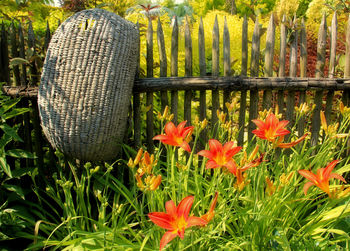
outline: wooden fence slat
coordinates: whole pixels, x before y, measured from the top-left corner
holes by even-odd
[[[34,32],[31,21],[29,21],[28,28],[28,46],[33,52],[33,57],[36,53],[36,42]],[[38,72],[35,62],[36,61],[33,61],[30,66],[30,71],[31,79],[30,83],[34,86],[35,85],[39,82],[38,79],[39,79]]]
[[[19,43],[19,57],[24,58],[25,58],[25,50],[24,37],[22,27],[20,22],[18,27]],[[20,76],[21,81],[21,85],[27,85],[27,76],[26,65],[24,64],[22,64],[21,67],[22,70]]]
[[[24,136],[25,151],[31,152],[33,151],[32,146],[31,130],[30,119],[30,114],[26,112],[23,116]],[[25,50],[24,37],[22,27],[20,22],[18,26],[19,46],[19,57],[24,58],[25,58]],[[22,63],[21,67],[20,80],[22,86],[26,86],[27,84],[27,78],[26,65]],[[29,100],[27,99],[22,99],[21,102],[23,107],[29,107]],[[34,164],[33,160],[29,159],[27,160],[26,161],[26,166],[31,168]]]
[[[201,16],[198,32],[198,46],[199,64],[200,76],[203,76],[202,77],[206,76],[206,69],[205,48],[205,40],[203,22],[203,21]],[[206,117],[206,91],[201,89],[200,94],[200,98],[199,117],[200,121],[202,121],[207,118]],[[207,130],[203,130],[200,135],[200,139],[201,139],[198,143],[198,150],[200,149],[204,149],[205,145],[205,143],[207,140]]]
[[[19,57],[18,47],[17,38],[17,30],[15,26],[14,22],[12,22],[10,28],[10,35],[11,53],[11,57],[14,58]],[[13,66],[14,80],[15,80],[13,84],[18,87],[21,83],[20,82],[20,74],[19,67],[20,66],[17,65]]]
[[[158,18],[157,33],[157,38],[159,55],[160,67],[160,77],[167,77],[167,59],[165,45],[163,29],[160,20],[160,18]],[[161,112],[163,113],[164,110],[168,103],[167,91],[161,91]]]
[[[147,144],[147,148],[149,153],[153,153],[154,149],[153,139],[154,135],[153,110],[153,92],[147,92],[146,95],[146,107],[148,107],[148,110],[146,114],[146,123],[147,127],[146,130]],[[147,36],[147,51],[146,55],[147,69],[147,78],[152,78],[153,76],[153,32],[152,21],[149,17],[148,23]]]
[[[303,17],[301,21],[300,40],[300,77],[302,78],[306,77],[307,73],[307,42],[306,31],[304,19]],[[305,126],[305,116],[303,116],[299,119],[298,126],[298,134],[300,138],[303,134],[304,136]],[[306,91],[300,91],[299,102],[299,106],[306,102]]]
[[[176,16],[172,32],[171,45],[171,76],[174,77],[178,76],[178,21]],[[174,114],[173,122],[176,124],[178,120],[178,91],[171,91],[171,113]]]
[[[285,59],[286,55],[287,37],[287,29],[285,24],[286,22],[286,17],[284,14],[283,16],[280,28],[280,44],[279,69],[278,76],[280,77],[284,77],[285,75]],[[280,89],[277,94],[277,104],[279,109],[279,113],[283,114],[284,112],[284,92]]]
[[[243,76],[247,76],[248,60],[248,22],[247,17],[245,14],[244,17],[242,25],[242,56],[241,75]]]
[[[337,35],[337,14],[335,11],[332,19],[330,37],[330,51],[329,68],[329,72],[328,77],[330,78],[334,78],[336,63],[336,55]],[[330,118],[332,110],[333,99],[334,95],[334,90],[328,90],[326,100],[325,115],[328,125],[330,122]]]
[[[185,28],[185,75],[188,76],[192,76],[192,44],[191,33],[189,25],[187,18],[186,17]],[[191,112],[192,94],[192,90],[187,90],[186,92],[185,90],[184,105],[184,120],[188,121],[187,122],[187,126],[191,124]]]
[[[8,43],[7,38],[7,34],[4,23],[2,23],[1,32],[1,44],[0,51],[1,49],[0,65],[0,73],[1,71],[0,77],[0,81],[5,82],[9,85],[10,83],[9,58]]]
[[[228,29],[226,17],[225,16],[223,35],[223,60],[224,72],[224,76],[231,76],[231,64],[230,45],[230,38],[229,29]],[[230,91],[226,90],[224,90],[223,97],[223,110],[227,115],[228,111],[227,108],[225,104],[228,102],[230,102]]]
[[[134,143],[136,148],[140,148],[141,146],[141,110],[140,93],[134,93],[133,95],[133,99],[134,125]],[[140,70],[140,37],[139,35],[138,43],[137,62],[138,60],[135,79],[137,80],[139,78]],[[138,21],[136,25],[139,33],[139,23]]]
[[[274,16],[272,12],[270,19],[267,31],[266,39],[265,58],[264,73],[266,77],[272,77],[273,75],[273,65],[275,38],[275,31]],[[272,91],[270,90],[266,90],[263,94],[263,109],[267,109],[268,110],[271,106],[272,108]]]
[[[219,58],[220,60],[219,53],[219,29],[217,16],[216,15],[213,28],[212,35],[212,76],[214,77],[218,77],[219,75]],[[218,120],[217,114],[217,110],[220,108],[219,91],[217,90],[213,90],[212,93],[212,112],[211,127],[213,130],[215,136],[216,129],[215,131],[215,126]]]
[[[317,48],[317,53],[316,74],[316,78],[322,78],[324,75],[325,56],[326,44],[327,30],[326,17],[324,13],[323,15],[319,30]],[[319,90],[317,91],[316,91],[314,100],[315,108],[313,113],[311,133],[311,145],[313,146],[317,144],[319,135],[320,123],[320,112],[322,108],[322,104],[323,90]]]
[[[346,44],[345,61],[344,78],[346,78],[350,77],[350,15],[349,13],[348,20],[346,30]],[[349,106],[350,92],[350,91],[344,91],[343,95],[342,100],[345,106]]]
[[[32,109],[33,113],[32,114],[34,134],[34,146],[37,157],[36,162],[37,160],[37,164],[39,167],[39,169],[42,169],[44,164],[43,157],[43,143],[44,139],[43,138],[40,124],[40,120],[37,102],[37,100],[32,100]],[[28,28],[28,46],[32,51],[34,57],[36,54],[36,41],[31,21],[29,21]],[[30,67],[31,81],[31,85],[33,86],[37,86],[39,81],[38,80],[38,71],[35,62],[32,62]],[[42,170],[38,172],[42,174]]]
[[[293,21],[292,26],[292,30],[291,39],[292,39],[290,47],[290,65],[289,76],[292,77],[296,77],[297,73],[297,67],[298,47],[298,39],[297,22],[296,17],[295,15]],[[294,124],[295,119],[294,118],[295,95],[295,91],[291,90],[288,91],[286,106],[286,119],[291,122],[287,125],[290,129]]]
[[[251,60],[251,64],[250,71],[251,77],[258,77],[259,75],[259,68],[260,46],[260,30],[258,18],[256,18],[252,41]],[[250,142],[253,137],[252,131],[255,127],[255,125],[252,121],[252,120],[257,118],[258,114],[258,109],[259,95],[258,90],[250,90],[250,103],[249,114],[248,135],[248,142],[249,140]]]
[[[248,52],[248,24],[246,15],[245,15],[243,20],[242,27],[242,58],[241,75],[242,77],[247,76],[247,72]],[[247,90],[241,90],[240,102],[239,121],[239,128],[238,137],[237,141],[239,146],[242,146],[244,141],[245,118],[246,108]]]

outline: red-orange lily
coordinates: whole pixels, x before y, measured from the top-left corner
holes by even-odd
[[[200,217],[205,220],[205,221],[209,223],[213,218],[215,216],[215,212],[214,210],[216,206],[218,197],[218,192],[216,192],[213,200],[210,207],[209,211],[205,214]]]
[[[333,178],[338,179],[346,183],[346,180],[340,175],[335,173],[331,173],[334,168],[339,161],[340,160],[335,160],[328,164],[326,168],[322,168],[318,169],[316,174],[312,173],[311,171],[305,170],[301,170],[297,171],[303,176],[310,181],[305,184],[303,189],[305,194],[306,195],[309,188],[314,185],[318,187],[329,195],[329,197],[332,197],[330,192],[329,185],[329,179]]]
[[[181,201],[177,207],[172,200],[166,202],[165,206],[166,210],[166,213],[162,212],[154,212],[147,214],[153,223],[167,230],[168,230],[163,236],[160,242],[160,251],[163,247],[177,236],[179,236],[182,240],[184,237],[184,233],[186,228],[193,226],[203,226],[207,224],[207,221],[199,217],[193,216],[189,216],[189,213],[192,206],[194,200],[194,196],[188,196]]]
[[[191,152],[191,149],[187,141],[188,137],[189,139],[192,134],[195,127],[191,126],[185,127],[187,121],[183,121],[176,127],[172,122],[168,122],[165,126],[164,131],[165,131],[165,135],[158,135],[153,138],[153,140],[160,140],[162,143],[174,146],[176,146],[180,147],[189,152]]]
[[[224,146],[217,140],[213,139],[209,139],[209,149],[211,150],[203,150],[199,152],[198,151],[198,155],[205,157],[209,159],[207,163],[206,164],[206,168],[208,169],[212,168],[225,167],[228,169],[232,169],[235,165],[233,158],[233,156],[239,152],[242,148],[243,147],[234,147],[235,143],[231,141],[224,144]]]
[[[282,143],[284,136],[290,133],[290,131],[284,128],[290,122],[286,120],[279,121],[279,119],[272,113],[271,113],[266,117],[265,121],[260,120],[258,119],[252,120],[253,124],[254,122],[258,128],[258,129],[253,130],[252,133],[256,135],[257,137],[268,140],[268,141],[273,143],[276,147],[285,148],[289,148],[294,146],[304,140],[307,135],[307,134],[304,135],[300,138],[295,141],[288,143]]]

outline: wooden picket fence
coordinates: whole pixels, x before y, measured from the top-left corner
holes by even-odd
[[[330,36],[330,52],[328,76],[324,76],[326,57],[327,31],[326,16],[321,19],[317,45],[317,62],[315,74],[316,78],[306,78],[307,60],[307,44],[305,24],[301,21],[301,29],[294,29],[290,46],[289,76],[285,76],[285,62],[287,47],[287,30],[284,16],[280,28],[280,44],[278,77],[273,77],[273,67],[275,48],[275,24],[272,14],[267,30],[263,70],[265,76],[259,76],[261,64],[260,39],[260,28],[258,18],[255,23],[251,46],[251,59],[248,75],[248,25],[247,18],[243,18],[241,74],[237,76],[232,76],[230,62],[230,36],[227,24],[225,19],[223,38],[223,76],[220,76],[220,69],[219,26],[216,18],[212,32],[212,71],[211,76],[206,76],[205,42],[203,22],[201,21],[198,32],[199,62],[193,62],[191,32],[189,24],[185,23],[185,77],[178,77],[178,68],[179,28],[176,21],[173,27],[171,45],[171,56],[166,54],[162,25],[158,19],[157,32],[153,31],[152,22],[149,20],[146,34],[147,46],[147,60],[146,74],[147,78],[141,79],[137,77],[135,81],[132,103],[132,118],[133,130],[132,141],[134,146],[138,147],[144,144],[151,153],[154,149],[154,144],[152,138],[160,132],[155,129],[155,108],[158,104],[154,97],[160,100],[159,108],[162,112],[167,105],[174,116],[174,122],[179,123],[179,109],[183,109],[183,119],[187,120],[189,125],[194,119],[193,114],[198,114],[200,120],[209,119],[212,130],[218,121],[217,110],[228,112],[225,103],[230,101],[233,96],[238,97],[240,107],[238,121],[233,121],[239,128],[237,138],[238,144],[242,145],[247,135],[249,141],[253,136],[251,132],[255,127],[251,120],[257,118],[259,109],[268,109],[277,106],[286,119],[292,121],[294,116],[294,106],[300,105],[306,101],[306,95],[313,96],[314,107],[311,126],[311,144],[316,145],[319,139],[320,121],[320,111],[324,108],[327,121],[330,122],[333,105],[335,101],[335,90],[338,98],[341,94],[344,105],[349,105],[350,95],[350,21],[348,22],[346,34],[346,60],[344,72],[344,78],[334,78],[336,64],[337,18],[335,13],[332,22]],[[39,78],[39,71],[34,63],[29,66],[24,64],[9,68],[9,58],[20,57],[24,58],[25,48],[31,48],[35,56],[36,47],[34,33],[30,24],[28,30],[28,44],[25,45],[21,26],[16,30],[14,25],[8,33],[2,24],[1,35],[1,52],[0,59],[1,81],[6,81],[9,85],[3,88],[8,95],[24,97],[23,105],[30,105],[33,109],[32,118],[24,117],[24,126],[29,125],[30,129],[24,130],[28,135],[24,138],[30,139],[31,129],[35,131],[34,150],[38,157],[38,165],[43,166],[43,146],[47,145],[41,134],[36,101]],[[159,51],[160,78],[153,78],[153,37],[156,33]],[[303,117],[298,124],[298,135],[304,134],[306,122]],[[194,77],[192,71],[193,64],[199,64],[200,76]],[[51,33],[48,27],[43,48],[47,48]],[[143,123],[142,105],[148,107],[146,114],[146,123]],[[300,76],[297,76],[298,62],[298,47],[300,47]],[[167,72],[167,56],[170,56],[171,72]],[[179,107],[179,100],[182,96],[184,107]],[[208,92],[211,92],[211,100],[207,100]],[[204,140],[207,136],[204,131],[201,136]],[[194,97],[198,97],[199,102],[193,102]],[[211,118],[207,114],[207,110],[211,110]],[[247,114],[249,122],[246,126]],[[26,143],[28,151],[30,146]]]

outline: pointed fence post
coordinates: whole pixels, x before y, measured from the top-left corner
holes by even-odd
[[[198,46],[199,64],[200,76],[202,77],[206,76],[206,68],[205,47],[205,40],[203,22],[202,18],[201,16],[198,32]],[[207,118],[206,117],[206,91],[201,89],[200,94],[200,98],[199,117],[200,121],[202,121]],[[207,141],[207,130],[205,129],[201,132],[200,136],[200,140],[198,143],[198,149],[204,149],[205,145]]]
[[[260,30],[258,18],[256,18],[255,24],[252,41],[251,60],[250,71],[251,77],[258,77],[259,75],[259,68],[260,46]],[[257,118],[258,114],[258,109],[259,95],[258,90],[255,90],[251,89],[250,92],[250,103],[249,114],[248,135],[248,141],[251,141],[253,137],[252,131],[255,129],[255,125],[252,121],[252,120]]]
[[[337,14],[335,11],[332,19],[330,37],[330,51],[329,68],[328,78],[333,78],[335,77],[336,57],[337,34]],[[334,94],[334,90],[328,90],[326,100],[325,115],[327,123],[329,124],[332,110],[333,100]]]
[[[231,64],[230,45],[230,38],[229,29],[228,29],[226,17],[225,16],[223,35],[223,60],[224,72],[224,76],[231,76]],[[226,90],[224,90],[223,95],[223,109],[224,113],[228,114],[228,110],[226,107],[226,103],[229,102],[230,102],[230,91]]]
[[[297,68],[298,46],[298,36],[297,25],[296,14],[293,19],[292,28],[291,40],[290,51],[290,63],[289,76],[292,77],[296,77],[297,75]],[[295,91],[293,90],[289,90],[288,92],[286,106],[286,119],[291,122],[288,124],[289,130],[293,126],[295,121],[294,117],[295,95]],[[286,137],[289,138],[289,136]]]
[[[10,28],[10,36],[11,52],[11,56],[12,58],[16,58],[19,57],[18,47],[17,36],[17,30],[15,26],[14,22],[12,22]],[[15,86],[19,86],[20,84],[20,74],[19,67],[20,66],[16,65],[14,67],[13,65],[14,81],[15,79],[14,84]]]
[[[326,48],[327,28],[326,17],[324,13],[323,15],[319,30],[317,48],[317,53],[316,74],[316,78],[320,78],[324,77],[325,56]],[[314,100],[315,108],[313,113],[311,133],[311,145],[314,146],[318,143],[319,134],[320,126],[320,113],[322,106],[322,104],[323,90],[317,90],[315,96]]]
[[[147,143],[147,148],[149,153],[153,153],[154,151],[153,136],[154,138],[154,132],[153,105],[153,92],[147,92],[146,95],[146,107],[148,107],[148,110],[146,114],[146,121],[147,127],[146,131]],[[152,78],[153,76],[153,30],[152,21],[149,17],[148,22],[148,27],[146,36],[147,40],[147,52],[146,56],[147,66],[147,78]]]
[[[191,33],[189,25],[187,18],[186,17],[185,28],[185,74],[187,77],[192,76],[192,44]],[[184,118],[187,122],[187,125],[191,125],[191,110],[192,94],[192,90],[187,90],[185,91],[184,104]]]
[[[283,15],[282,21],[280,29],[280,46],[279,65],[279,69],[278,76],[281,77],[285,77],[285,60],[286,56],[287,36],[287,29],[285,24],[286,22],[286,17],[287,16]],[[283,90],[279,90],[277,94],[277,102],[279,110],[279,113],[284,114],[284,92]]]
[[[307,41],[306,30],[304,21],[304,17],[301,22],[300,39],[300,77],[302,78],[306,78],[307,76]],[[300,138],[303,134],[304,136],[305,126],[305,116],[303,116],[299,119],[298,126],[298,134]],[[306,91],[300,91],[299,102],[299,106],[305,103],[306,101]]]
[[[134,122],[134,143],[136,148],[140,148],[141,146],[141,108],[140,93],[134,93],[133,96],[133,104],[134,118],[133,116]],[[139,79],[140,67],[140,37],[139,35],[138,48],[138,61],[135,79]],[[139,27],[139,22],[138,21],[136,25],[139,33],[140,30]]]
[[[167,77],[167,62],[166,51],[165,46],[164,35],[161,22],[160,23],[160,18],[158,18],[157,33],[157,38],[159,55],[160,67],[160,77]],[[161,112],[163,113],[164,110],[168,103],[167,91],[161,91]]]
[[[246,15],[245,15],[243,20],[242,27],[242,57],[241,76],[246,78],[247,74],[248,51],[248,23]],[[247,90],[241,90],[240,102],[239,121],[239,128],[238,137],[237,141],[239,146],[242,146],[244,142],[245,120],[247,92]]]
[[[275,40],[275,31],[274,16],[275,15],[271,14],[267,31],[266,39],[265,56],[265,63],[264,67],[265,77],[272,77],[273,75],[273,64]],[[272,99],[273,99],[271,90],[265,90],[263,96],[263,108],[268,110],[268,109],[272,107]]]
[[[178,31],[178,24],[177,17],[175,17],[174,24],[172,32],[171,45],[171,76],[174,77],[178,76]],[[177,125],[178,117],[178,91],[174,90],[172,91],[171,92],[171,113],[174,114],[173,122]]]
[[[212,76],[214,77],[218,77],[220,72],[219,65],[219,58],[220,60],[219,51],[219,29],[217,16],[216,15],[213,28],[212,35],[213,38],[212,43]],[[217,130],[216,129],[217,124],[218,120],[217,113],[220,107],[219,92],[218,90],[212,90],[212,112],[211,127],[213,131],[213,135],[215,135]]]
[[[37,156],[36,162],[39,167],[39,173],[43,174],[43,168],[44,164],[43,155],[43,138],[40,123],[39,111],[38,109],[37,100],[35,99],[36,100],[32,100],[32,116],[35,139],[34,144],[35,151]],[[36,42],[32,24],[33,23],[29,22],[28,29],[28,46],[31,51],[32,49],[33,56],[37,55],[36,54]],[[38,84],[39,80],[38,75],[38,71],[35,62],[36,61],[32,62],[30,67],[31,81],[31,85],[34,86]]]

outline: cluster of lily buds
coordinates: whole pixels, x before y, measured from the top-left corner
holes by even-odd
[[[239,108],[239,104],[236,98],[233,98],[231,103],[227,102],[226,101],[225,105],[229,113],[231,113],[235,111]]]
[[[298,107],[297,105],[295,108],[295,112],[298,114],[302,116],[307,116],[305,115],[311,114],[314,109],[316,105],[314,103],[311,107],[305,103],[303,103]]]
[[[206,128],[208,124],[208,120],[206,118],[203,120],[201,122],[198,116],[196,116],[193,123],[197,129],[198,127],[200,131],[205,129]]]
[[[340,101],[339,106],[340,114],[341,112],[342,116],[347,117],[350,115],[350,107],[348,107],[344,106],[343,102],[341,102]]]
[[[152,171],[153,167],[157,165],[157,160],[154,159],[154,154],[150,155],[146,150],[143,155],[143,152],[142,148],[141,147],[134,160],[131,158],[129,159],[128,166],[133,169],[137,166],[138,166],[138,168],[136,172],[135,177],[137,181],[137,186],[143,191],[153,191],[157,189],[160,184],[162,179],[162,175],[154,175]]]
[[[256,167],[262,163],[263,162],[264,154],[260,154],[259,158],[255,158],[258,152],[259,146],[257,145],[247,159],[247,153],[245,152],[243,153],[243,157],[238,166],[235,162],[236,167],[231,170],[228,170],[236,176],[236,182],[234,186],[237,190],[242,191],[244,187],[248,185],[251,181],[246,179],[247,175],[248,174],[244,173],[245,171],[251,168]]]
[[[265,178],[267,186],[266,189],[266,193],[270,196],[271,196],[277,191],[275,190],[279,191],[284,187],[289,184],[290,180],[292,177],[294,173],[295,172],[290,172],[287,176],[284,172],[280,177],[279,180],[280,182],[278,186],[276,186],[272,180],[268,177]]]
[[[162,115],[159,111],[157,116],[158,120],[162,121],[166,120],[164,121],[172,121],[174,117],[174,114],[169,114],[169,108],[167,105],[164,109],[163,113]]]
[[[219,110],[217,110],[217,116],[219,121],[223,124],[225,123],[226,119],[226,113],[223,112]]]
[[[325,135],[326,135],[332,138],[344,138],[348,136],[350,134],[337,134],[338,129],[339,125],[339,123],[336,123],[328,125],[326,120],[325,115],[323,111],[320,112],[321,124],[322,128],[324,131]]]

